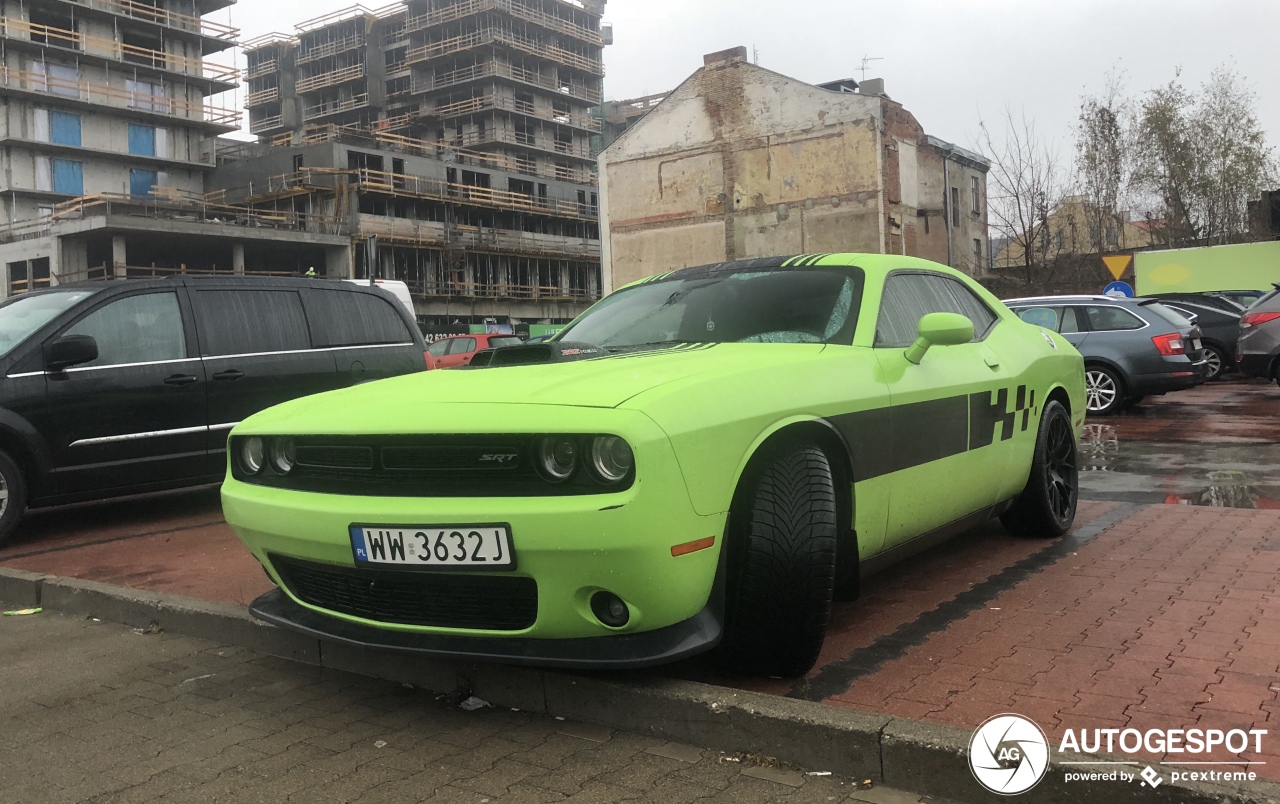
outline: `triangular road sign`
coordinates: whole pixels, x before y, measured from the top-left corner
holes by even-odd
[[[1102,259],[1110,272],[1117,281],[1119,281],[1132,264],[1134,259],[1133,255],[1116,255],[1114,256],[1103,256]]]

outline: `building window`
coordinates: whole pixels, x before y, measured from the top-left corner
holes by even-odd
[[[83,169],[83,162],[58,159],[52,159],[51,163],[53,191],[57,193],[76,196],[84,196]]]
[[[159,182],[159,174],[152,170],[132,169],[130,172],[130,194],[136,196],[145,196],[150,195],[153,189]]]
[[[80,80],[78,67],[74,65],[67,65],[34,61],[32,65],[32,88],[38,91],[45,91],[58,96],[65,97],[80,98]]]
[[[981,195],[980,180],[978,176],[971,176],[971,189],[972,213],[976,215],[981,215]]]
[[[980,270],[983,265],[983,251],[982,240],[974,238],[973,241],[974,264],[975,270]]]
[[[156,130],[154,126],[129,123],[128,139],[129,155],[156,157]]]
[[[165,100],[164,83],[126,79],[126,87],[129,97],[128,107],[142,111],[163,112],[168,112],[168,105]]]
[[[82,147],[81,116],[77,114],[53,111],[49,113],[49,141],[54,144],[76,147]]]
[[[951,197],[950,201],[952,222],[953,226],[960,226],[959,197],[959,189],[955,187],[951,187]]]

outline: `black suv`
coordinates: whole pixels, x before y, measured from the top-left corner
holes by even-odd
[[[0,544],[10,536],[27,508],[217,482],[224,476],[227,432],[243,419],[272,405],[302,396],[425,369],[425,344],[415,321],[396,298],[380,289],[324,280],[242,277],[185,277],[173,279],[68,285],[14,297],[0,304]]]

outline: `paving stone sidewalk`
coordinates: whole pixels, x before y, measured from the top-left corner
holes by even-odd
[[[180,636],[142,633],[113,624],[48,612],[0,620],[0,799],[27,804],[86,802],[93,804],[303,802],[519,804],[525,802],[733,802],[916,804],[930,799],[881,788],[862,789],[856,780],[808,775],[805,769],[775,767],[655,739],[508,710],[488,708],[469,711],[429,693],[383,681],[291,663],[238,648]]]

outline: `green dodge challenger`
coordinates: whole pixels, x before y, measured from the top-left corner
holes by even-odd
[[[755,674],[795,676],[817,660],[833,600],[856,596],[861,577],[994,517],[1016,535],[1055,537],[1073,525],[1078,489],[1076,446],[1086,408],[1083,358],[1061,335],[1022,322],[983,288],[954,270],[919,259],[883,255],[836,254],[741,261],[676,271],[630,285],[599,302],[552,341],[484,352],[469,369],[417,374],[296,400],[255,415],[232,431],[223,497],[226,518],[279,587],[251,604],[256,617],[330,640],[428,655],[544,666],[618,668],[653,666],[718,647],[728,666]]]

